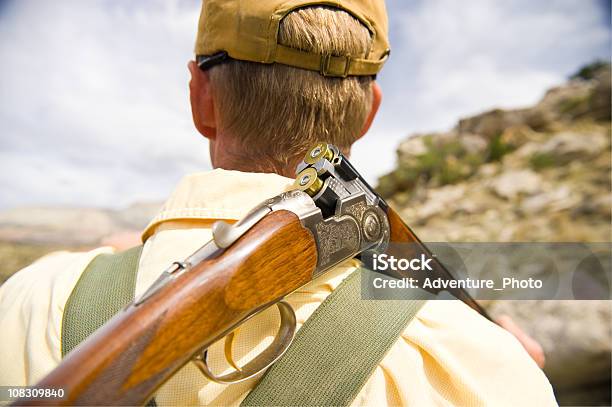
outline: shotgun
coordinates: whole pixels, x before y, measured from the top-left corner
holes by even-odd
[[[432,275],[451,281],[453,276],[358,173],[337,147],[319,142],[309,150],[296,172],[295,189],[265,201],[232,226],[220,220],[213,227],[213,239],[185,260],[173,263],[150,288],[69,353],[57,367],[37,384],[34,388],[62,388],[65,394],[64,399],[19,399],[14,405],[144,405],[156,390],[186,363],[193,361],[208,379],[223,383],[239,382],[260,373],[276,361],[288,349],[296,329],[295,313],[283,298],[347,259],[373,253],[415,258],[423,254],[431,259]],[[273,305],[277,306],[281,317],[280,329],[270,346],[247,364],[226,375],[218,376],[208,366],[206,349],[215,342],[230,335],[245,319]],[[487,317],[483,309],[463,289],[449,289],[450,293]],[[397,253],[399,247],[410,247],[410,252]],[[393,277],[406,277],[405,273],[395,271]]]

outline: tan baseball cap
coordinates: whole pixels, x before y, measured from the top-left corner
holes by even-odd
[[[331,1],[285,0],[204,0],[200,17],[195,50],[199,66],[204,69],[229,58],[268,64],[277,63],[320,72],[322,75],[336,77],[375,75],[380,71],[390,52],[388,38],[388,23],[384,0],[343,0]],[[367,27],[372,37],[373,45],[367,56],[336,55],[323,55],[304,51],[279,44],[277,40],[280,22],[290,11],[309,6],[328,6],[344,10],[356,18]]]

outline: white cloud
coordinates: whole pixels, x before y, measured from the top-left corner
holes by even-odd
[[[191,58],[199,10],[199,0],[109,1],[55,1],[15,0],[0,4],[0,59],[3,63],[0,78],[0,187],[0,207],[28,204],[54,204],[120,206],[139,200],[163,199],[184,173],[210,168],[207,144],[193,129],[188,103],[186,62]],[[394,167],[396,143],[413,131],[446,130],[459,118],[492,107],[515,107],[534,103],[549,86],[560,82],[580,65],[597,57],[610,58],[610,28],[602,23],[603,12],[596,1],[559,0],[535,2],[526,0],[500,1],[476,0],[394,0],[388,1],[393,54],[379,78],[385,94],[382,108],[370,134],[356,144],[353,157],[357,167],[371,180]]]
[[[6,4],[0,15],[0,58],[3,62],[3,74],[0,78],[0,121],[2,125],[2,173],[0,177],[4,191],[0,200],[1,207],[24,204],[58,204],[112,206],[126,205],[137,199],[164,199],[183,173],[210,168],[207,145],[193,129],[187,91],[188,75],[186,64],[191,57],[199,10],[197,2],[165,1],[144,2],[66,1],[55,2],[21,1]]]

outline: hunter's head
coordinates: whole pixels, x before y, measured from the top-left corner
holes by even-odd
[[[346,0],[342,2],[293,0],[242,1],[238,0],[204,0],[196,45],[196,60],[189,63],[191,75],[190,90],[193,119],[197,130],[209,139],[213,166],[227,169],[274,172],[290,176],[308,148],[317,141],[325,141],[336,145],[348,154],[352,144],[366,133],[377,111],[382,94],[374,79],[388,55],[387,24],[383,0]]]

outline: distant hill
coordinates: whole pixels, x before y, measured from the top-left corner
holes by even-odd
[[[94,245],[107,236],[125,231],[142,230],[158,211],[162,204],[156,203],[138,203],[121,210],[86,208],[52,207],[23,207],[0,211],[0,240],[18,243],[50,244],[72,246]]]
[[[106,237],[142,231],[147,224],[155,215],[161,207],[161,203],[139,203],[120,210],[85,208],[45,207],[24,207],[0,211],[0,284],[12,274],[48,252],[59,250],[86,250],[99,246]]]

